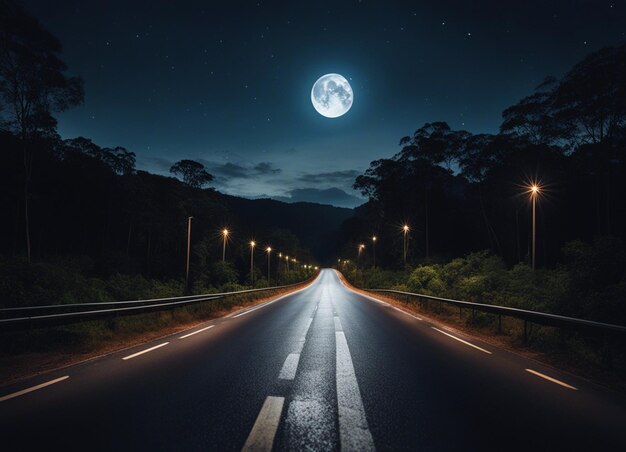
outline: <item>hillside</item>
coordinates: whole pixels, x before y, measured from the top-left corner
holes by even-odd
[[[353,209],[343,208],[313,203],[288,203],[267,199],[257,199],[253,200],[222,194],[233,215],[243,222],[252,223],[263,229],[272,227],[288,229],[298,237],[303,247],[309,249],[314,258],[321,262],[328,262],[337,252],[339,245],[338,238],[341,224],[353,215]]]

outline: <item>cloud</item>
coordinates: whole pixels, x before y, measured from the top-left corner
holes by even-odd
[[[364,203],[364,199],[349,194],[338,188],[335,187],[327,189],[303,188],[294,189],[287,192],[287,196],[275,196],[273,199],[291,203],[298,202],[309,202],[323,204],[328,204],[340,207],[354,208]]]
[[[317,173],[311,173],[300,176],[298,180],[305,183],[316,184],[339,184],[351,186],[356,178],[361,172],[354,170],[344,170],[340,171]]]
[[[137,166],[146,166],[150,169],[159,173],[169,173],[169,171],[174,162],[170,161],[170,160],[159,157],[154,157],[144,162],[140,160],[142,159],[138,159]]]
[[[271,162],[262,162],[258,164],[254,167],[255,171],[260,174],[277,174],[281,172],[281,169],[277,168],[275,168]]]
[[[277,168],[270,162],[261,162],[253,166],[246,166],[229,162],[225,163],[219,163],[202,159],[197,160],[207,168],[208,172],[212,174],[223,181],[229,181],[233,179],[249,179],[266,175],[274,175],[280,173],[281,169]]]

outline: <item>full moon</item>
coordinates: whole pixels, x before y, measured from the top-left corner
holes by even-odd
[[[317,112],[326,117],[331,118],[336,118],[343,115],[349,111],[353,102],[353,91],[348,81],[340,74],[331,73],[323,76],[318,79],[313,86],[311,92],[311,100],[313,105]]]

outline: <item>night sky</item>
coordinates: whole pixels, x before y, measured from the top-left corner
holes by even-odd
[[[352,181],[375,159],[389,157],[399,150],[397,141],[427,122],[439,120],[472,132],[497,132],[502,110],[526,95],[548,75],[560,76],[589,52],[626,41],[626,1],[420,1],[253,2],[80,0],[76,1],[27,0],[23,5],[61,40],[70,73],[85,78],[85,104],[59,116],[59,133],[65,138],[84,135],[102,146],[123,146],[137,153],[137,168],[167,175],[172,163],[185,157],[201,161],[216,178],[212,186],[223,192],[250,197],[267,196],[284,200],[320,202],[352,207],[364,201],[351,189]],[[343,74],[354,88],[354,105],[345,116],[330,120],[318,114],[310,103],[310,90],[317,77],[332,72]]]

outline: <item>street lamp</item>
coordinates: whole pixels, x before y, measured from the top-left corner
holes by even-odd
[[[268,262],[268,287],[270,287],[270,267],[271,263],[270,258],[272,249],[269,245],[266,249]]]
[[[536,183],[532,183],[528,188],[528,192],[530,195],[532,203],[532,270],[534,271],[536,267],[536,201],[541,192],[541,186]]]
[[[223,242],[223,262],[225,262],[226,246],[227,240],[229,233],[228,228],[227,230],[226,228],[222,230]]]
[[[287,255],[286,254],[285,258],[287,270],[288,273],[289,271],[289,256]]]
[[[357,264],[357,268],[360,260],[360,258],[362,253],[365,248],[365,245],[363,244],[359,244],[358,247]]]
[[[251,241],[250,244],[251,255],[250,260],[250,264],[251,268],[250,272],[251,276],[251,281],[253,288],[254,286],[254,250],[256,245],[255,241]]]
[[[403,233],[403,255],[404,265],[406,266],[408,248],[407,247],[407,239],[408,233],[410,229],[408,225],[406,224],[402,227]]]
[[[189,215],[188,220],[188,227],[187,248],[186,270],[186,289],[189,290],[189,281],[190,259],[190,244],[191,228],[191,224],[193,217]]]
[[[376,252],[375,254],[376,246],[377,237],[375,235],[372,237],[373,247],[373,268],[375,268],[376,260],[375,262],[376,256]]]

